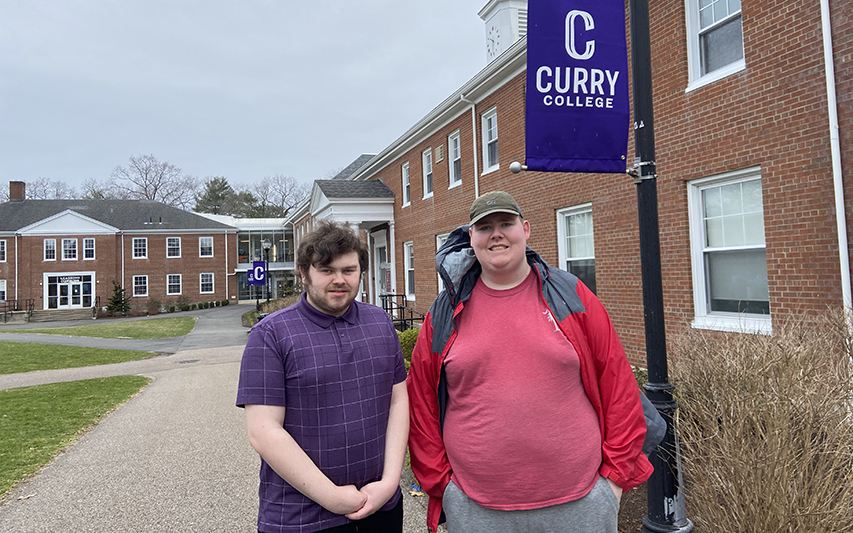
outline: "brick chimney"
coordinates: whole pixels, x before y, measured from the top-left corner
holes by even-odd
[[[9,192],[9,197],[10,201],[23,201],[25,198],[25,182],[19,181],[10,181],[9,184],[10,187]]]

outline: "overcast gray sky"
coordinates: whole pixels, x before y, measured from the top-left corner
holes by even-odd
[[[106,180],[117,165],[126,166],[131,155],[149,154],[180,167],[185,174],[201,177],[224,176],[233,184],[250,183],[268,175],[285,174],[310,182],[345,166],[362,153],[378,153],[486,65],[484,24],[477,14],[488,0],[279,0],[0,0],[0,188],[9,181],[58,180],[77,188],[86,179]]]

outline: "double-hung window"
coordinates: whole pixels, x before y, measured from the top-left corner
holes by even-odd
[[[741,10],[741,0],[685,0],[686,6],[688,45],[688,66],[690,83],[687,90],[699,87],[722,78],[745,68],[743,34]]]
[[[77,239],[62,239],[62,260],[77,260]]]
[[[689,182],[689,213],[691,233],[691,249],[694,289],[695,327],[741,331],[769,331],[771,327],[763,213],[762,188],[760,169],[754,168]]]
[[[596,292],[595,259],[592,207],[589,203],[557,211],[558,247],[560,267],[577,276],[594,294]]]
[[[490,172],[499,169],[498,150],[497,109],[493,108],[482,115],[482,126],[483,167],[483,173]]]
[[[403,202],[402,207],[410,206],[411,201],[411,188],[410,184],[409,163],[407,162],[402,165],[402,197]]]
[[[6,299],[6,293],[7,289],[6,284],[6,280],[0,280],[0,301],[5,301]]]
[[[452,188],[461,184],[461,149],[460,132],[456,131],[448,137],[448,156],[449,178],[449,188]]]
[[[199,237],[199,257],[213,257],[213,237]]]
[[[181,258],[181,241],[180,237],[167,237],[166,242],[166,258]]]
[[[132,255],[133,259],[143,259],[147,258],[147,238],[132,238]]]
[[[214,292],[214,273],[200,273],[200,294],[209,294]]]
[[[180,295],[182,291],[182,274],[167,274],[167,295]]]
[[[433,196],[433,168],[432,149],[429,148],[422,152],[422,163],[424,200]]]
[[[141,297],[148,296],[148,275],[137,275],[133,277],[133,297]]]
[[[83,260],[95,260],[95,238],[83,238]]]
[[[0,262],[6,262],[6,240],[0,240]]]
[[[44,261],[56,261],[56,239],[50,238],[52,239],[44,239]]]
[[[414,264],[413,243],[414,242],[410,241],[404,243],[404,272],[406,297],[410,300],[415,300]]]

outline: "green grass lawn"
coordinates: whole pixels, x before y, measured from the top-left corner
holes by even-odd
[[[149,378],[137,376],[121,376],[115,377],[45,385],[5,390],[0,391],[0,498],[17,483],[49,462],[57,452],[73,444],[83,432],[138,392],[150,382]]]
[[[155,356],[154,352],[107,349],[54,345],[49,345],[32,343],[0,341],[0,374],[9,374],[42,370],[83,367],[145,359]]]
[[[93,325],[52,328],[0,330],[3,333],[31,333],[104,338],[140,340],[170,338],[185,335],[191,332],[198,317],[170,317],[166,318],[119,322],[113,322],[105,321]]]

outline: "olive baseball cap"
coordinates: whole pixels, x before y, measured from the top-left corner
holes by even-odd
[[[486,193],[475,199],[470,208],[470,219],[469,224],[473,224],[487,216],[496,213],[510,213],[515,215],[522,216],[521,210],[517,203],[510,194],[502,191],[494,191]]]

